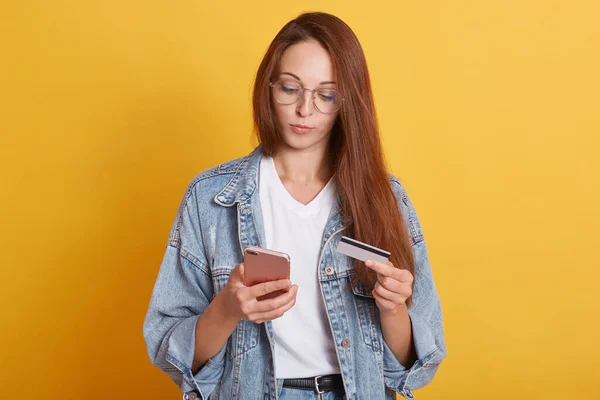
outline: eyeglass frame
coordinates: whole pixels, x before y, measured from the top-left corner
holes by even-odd
[[[279,102],[276,98],[275,100],[278,104],[285,105],[291,105],[295,104],[304,96],[304,92],[307,90],[312,92],[312,101],[313,105],[320,113],[328,115],[333,114],[340,110],[343,104],[344,99],[345,98],[341,97],[339,107],[335,111],[329,112],[323,112],[317,105],[315,101],[316,97],[315,94],[317,90],[322,89],[327,89],[325,88],[317,88],[315,89],[305,88],[302,83],[292,82],[299,85],[302,90],[300,94],[298,95],[297,100],[291,103],[287,104]],[[283,81],[279,80],[275,82],[269,82],[269,86],[273,89],[275,85]],[[331,88],[330,89],[335,91],[337,95],[338,91],[335,89]]]

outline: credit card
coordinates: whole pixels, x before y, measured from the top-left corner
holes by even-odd
[[[392,253],[386,251],[359,241],[345,236],[342,236],[341,240],[338,245],[336,251],[340,253],[359,260],[364,261],[371,260],[386,264],[391,254]]]

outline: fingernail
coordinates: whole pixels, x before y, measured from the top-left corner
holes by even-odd
[[[372,267],[373,262],[371,260],[367,260],[365,263],[366,265],[370,267],[371,265]]]

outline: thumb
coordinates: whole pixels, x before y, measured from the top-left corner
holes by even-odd
[[[243,281],[244,271],[244,265],[245,264],[241,263],[237,265],[236,265],[232,271],[231,271],[229,279],[234,281],[236,282],[241,281],[239,282]]]

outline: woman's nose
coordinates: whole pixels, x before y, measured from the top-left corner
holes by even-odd
[[[300,116],[306,117],[312,115],[313,111],[313,95],[312,91],[305,89],[302,94],[300,99],[298,103],[297,111]]]

